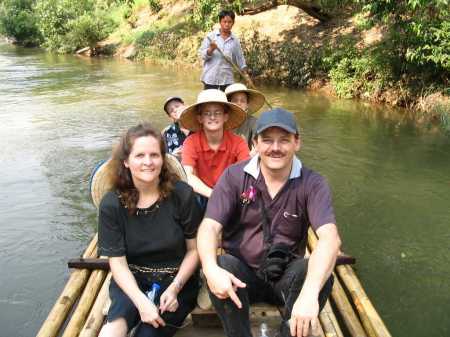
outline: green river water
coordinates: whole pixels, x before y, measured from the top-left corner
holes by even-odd
[[[122,131],[142,120],[149,120],[161,129],[169,122],[162,110],[162,103],[167,96],[176,94],[193,103],[200,88],[198,70],[177,69],[108,59],[84,59],[71,56],[62,56],[0,44],[0,323],[0,336],[31,336],[35,335],[70,275],[65,263],[70,258],[79,256],[96,230],[96,212],[88,193],[88,181],[91,170],[98,161],[108,157],[111,145]],[[300,156],[304,164],[320,172],[328,178],[332,187],[339,228],[344,242],[344,251],[357,257],[356,269],[369,296],[393,335],[397,337],[450,337],[450,137],[436,129],[416,127],[403,112],[350,100],[339,100],[273,87],[262,88],[273,105],[281,106],[294,112],[302,128],[303,147]]]

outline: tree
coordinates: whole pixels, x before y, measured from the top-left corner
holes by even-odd
[[[241,9],[237,11],[241,14],[248,15],[252,15],[260,13],[277,7],[281,5],[288,5],[296,7],[302,9],[304,12],[322,22],[326,22],[330,19],[330,15],[324,12],[322,8],[317,1],[305,0],[279,0],[257,1],[253,1],[239,1]]]

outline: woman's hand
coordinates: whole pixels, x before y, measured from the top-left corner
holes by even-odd
[[[157,308],[154,303],[152,303],[149,299],[145,297],[141,302],[138,307],[138,309],[141,319],[141,321],[145,323],[150,324],[154,327],[157,328],[161,326],[165,326],[165,322],[164,321],[160,316]]]
[[[160,306],[161,314],[165,312],[166,311],[171,312],[175,312],[178,308],[179,304],[177,298],[178,292],[174,283],[172,283],[163,293],[160,298]]]

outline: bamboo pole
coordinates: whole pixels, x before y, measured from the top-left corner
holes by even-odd
[[[105,280],[92,308],[86,321],[78,337],[97,337],[103,323],[105,315],[103,310],[108,300],[109,296],[109,286],[112,274],[108,273]]]
[[[351,304],[338,278],[333,271],[334,281],[331,296],[339,311],[349,332],[352,337],[367,337],[366,333],[361,324],[359,319],[355,313]],[[317,245],[317,239],[314,233],[310,227],[308,234],[308,243],[312,251]]]
[[[63,290],[40,329],[36,337],[53,337],[57,336],[60,329],[73,305],[79,296],[89,276],[90,272],[89,270],[79,269],[72,272]],[[97,256],[97,252],[96,247],[98,238],[96,234],[88,246],[83,255],[83,258],[92,258]]]
[[[334,313],[328,299],[325,305],[319,314],[319,318],[320,324],[326,337],[343,337],[343,335]],[[305,257],[310,257],[310,251],[307,246],[305,249]]]
[[[94,270],[91,274],[82,295],[81,296],[78,304],[76,309],[73,314],[68,324],[63,333],[62,337],[76,337],[79,333],[84,324],[89,312],[103,282],[108,271],[100,270]]]
[[[384,323],[369,299],[351,266],[347,265],[336,266],[336,271],[349,291],[351,296],[367,334],[371,337],[392,337]],[[315,233],[309,227],[308,236],[308,240],[313,248],[317,243],[317,238]]]
[[[326,337],[343,337],[343,334],[338,323],[328,299],[326,303],[319,315],[319,319],[323,328]]]
[[[249,75],[243,72],[233,61],[229,56],[225,55],[225,53],[217,46],[216,48],[225,60],[226,62],[230,64],[235,71],[239,73],[242,78],[247,81],[247,85],[250,89],[257,90],[256,86],[254,84]],[[264,96],[264,98],[265,102],[270,109],[272,109],[272,106]],[[210,43],[213,41],[211,39],[208,35],[207,37]]]
[[[333,273],[334,278],[334,282],[332,290],[332,298],[338,309],[351,336],[356,337],[367,337],[366,333],[348,298],[340,282],[335,273]]]
[[[350,293],[357,309],[360,314],[361,319],[367,331],[372,330],[369,334],[378,337],[392,337],[390,333],[364,290],[359,280],[351,267],[347,265],[343,265],[338,267],[337,271]]]

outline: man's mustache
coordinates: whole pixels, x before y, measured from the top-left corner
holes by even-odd
[[[267,154],[269,156],[284,156],[284,152],[280,151],[272,151]]]

